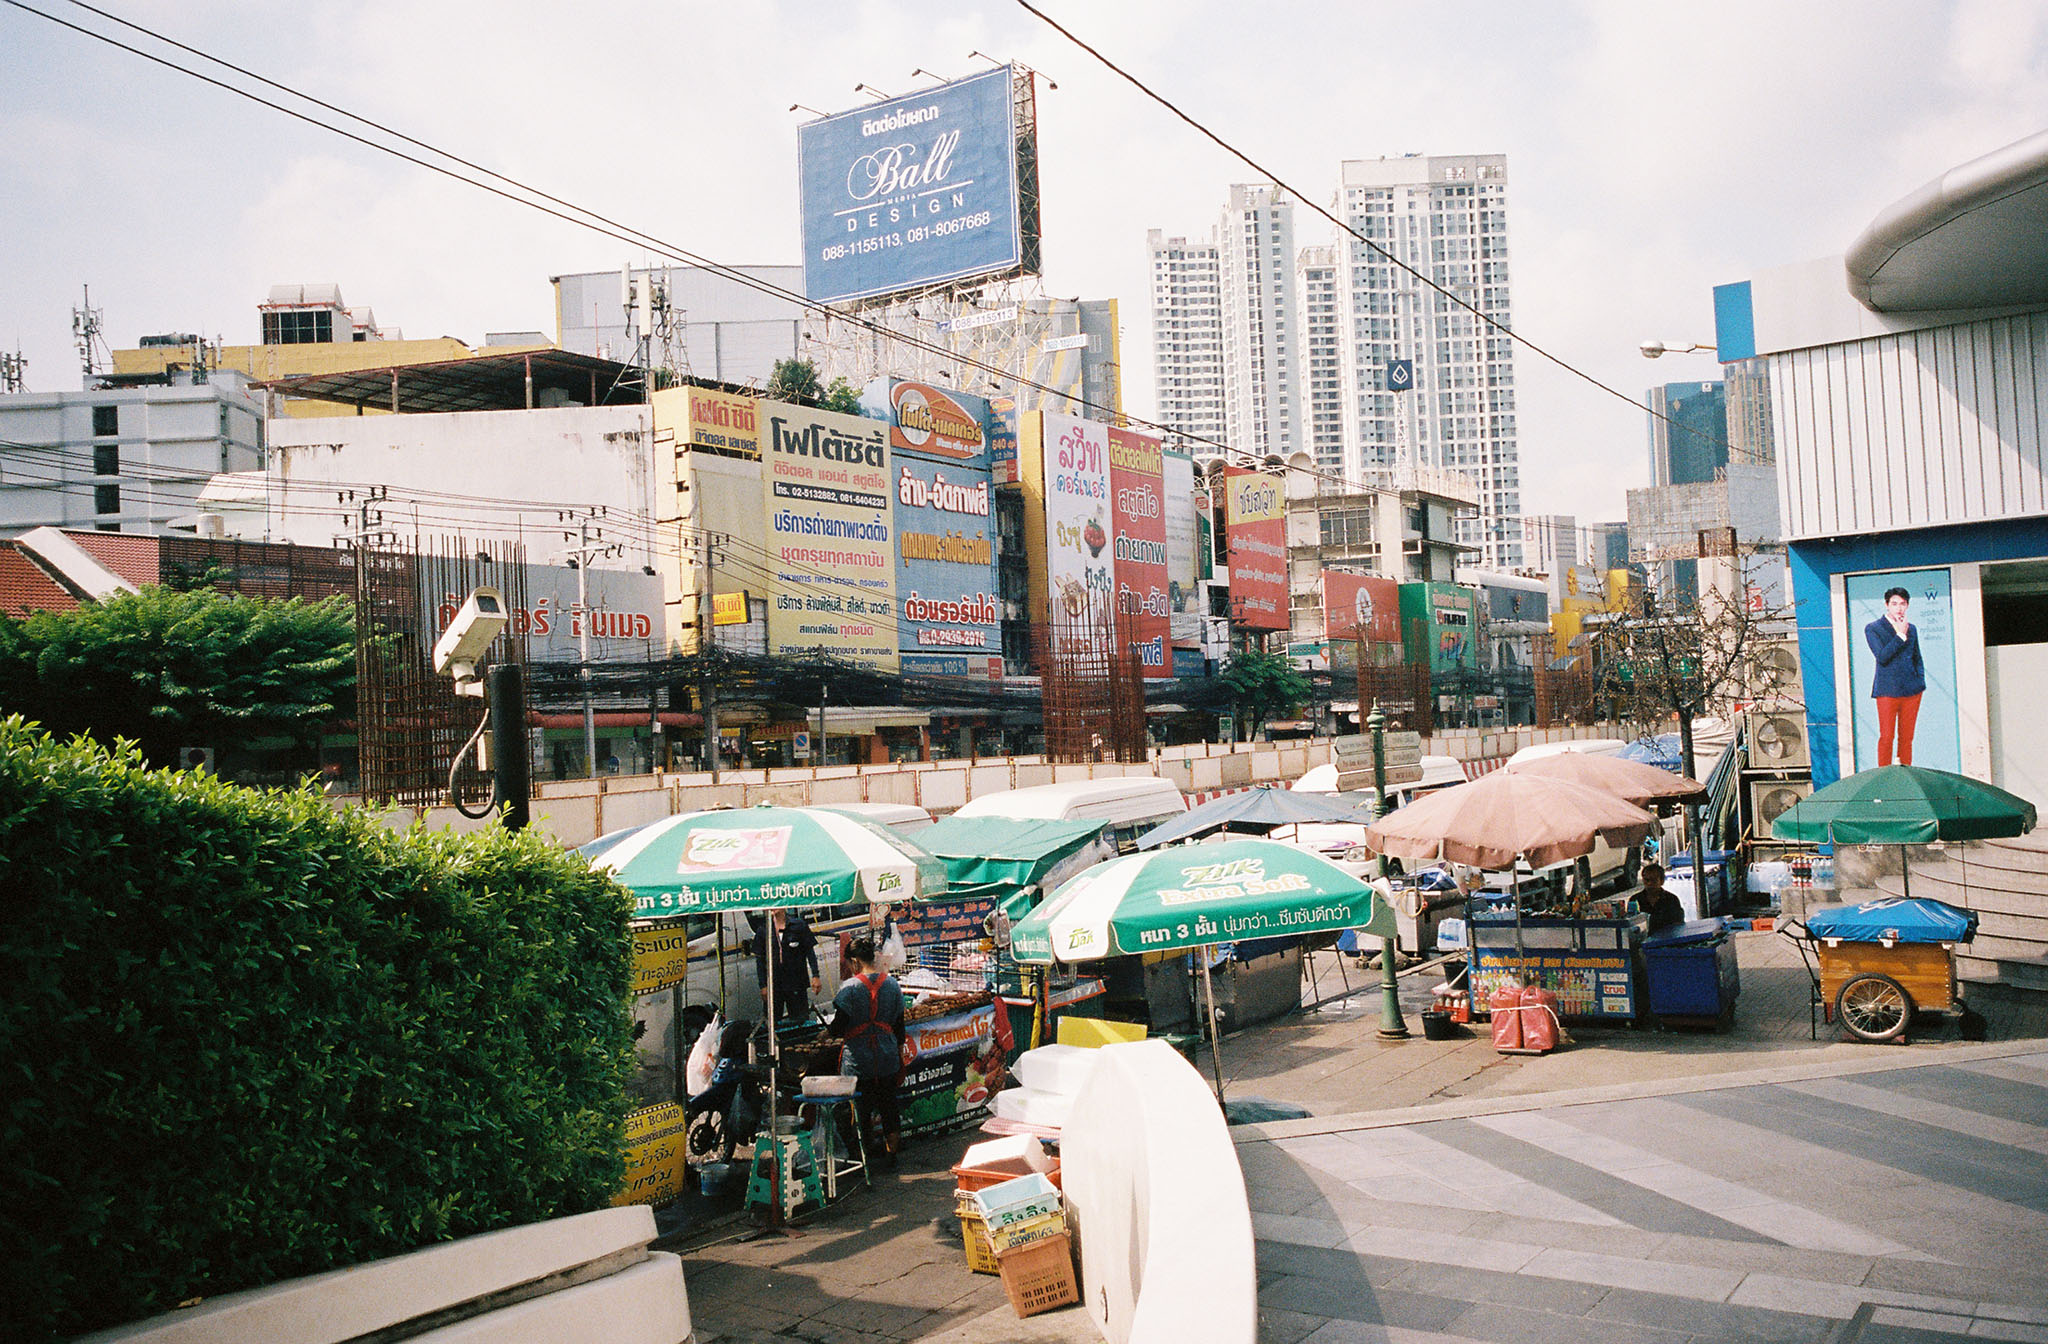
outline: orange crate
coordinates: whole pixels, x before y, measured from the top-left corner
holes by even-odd
[[[1069,1235],[1061,1234],[1013,1249],[999,1257],[1000,1276],[1013,1308],[1020,1319],[1079,1302],[1079,1291]]]
[[[952,1169],[956,1179],[956,1194],[962,1196],[1033,1173],[1027,1169],[1016,1170],[971,1168],[962,1166]],[[1062,1188],[1059,1162],[1055,1158],[1050,1169],[1042,1173],[1055,1188]]]
[[[976,1214],[962,1214],[960,1220],[967,1263],[971,1271],[981,1274],[999,1274],[1000,1267],[990,1242],[984,1222]]]

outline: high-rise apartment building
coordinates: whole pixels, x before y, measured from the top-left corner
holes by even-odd
[[[1335,248],[1326,246],[1301,248],[1297,272],[1303,340],[1304,374],[1301,399],[1304,427],[1303,444],[1311,453],[1318,469],[1335,474],[1343,470],[1343,382],[1344,348],[1339,314],[1338,273]]]
[[[1293,203],[1284,191],[1269,185],[1233,185],[1217,236],[1221,280],[1226,438],[1232,447],[1261,456],[1285,456],[1302,446],[1300,400],[1301,330],[1296,299]]]
[[[1477,516],[1458,520],[1458,540],[1479,547],[1483,566],[1511,571],[1524,565],[1516,426],[1513,342],[1485,319],[1510,326],[1505,155],[1407,156],[1344,162],[1338,204],[1341,219],[1370,242],[1345,237],[1338,246],[1340,318],[1349,338],[1344,371],[1346,473],[1357,476],[1401,466],[1440,468],[1465,478],[1478,492]],[[1389,376],[1396,368],[1413,373],[1410,380]]]
[[[1183,434],[1213,442],[1228,441],[1224,410],[1223,341],[1220,264],[1216,242],[1166,236],[1159,230],[1148,231],[1157,420]]]

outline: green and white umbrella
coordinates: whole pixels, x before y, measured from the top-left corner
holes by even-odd
[[[1131,855],[1094,867],[1063,884],[1046,902],[1012,929],[1012,955],[1020,962],[1073,962],[1137,953],[1188,949],[1226,942],[1356,928],[1372,936],[1394,937],[1395,920],[1385,894],[1317,855],[1281,842],[1242,838]],[[1207,956],[1201,962],[1218,1100],[1222,1100],[1219,1032]]]
[[[892,830],[849,814],[821,808],[762,807],[688,813],[598,838],[577,851],[634,893],[636,919],[658,919],[691,914],[834,905],[857,900],[903,902],[936,898],[947,891],[946,871],[939,860]]]
[[[1019,962],[1073,962],[1285,935],[1318,933],[1353,928],[1374,936],[1395,937],[1394,914],[1384,899],[1367,883],[1311,852],[1278,841],[1242,839],[1126,856],[1094,867],[1071,879],[1012,931],[1012,954]]]

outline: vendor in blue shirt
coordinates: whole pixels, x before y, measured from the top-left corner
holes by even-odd
[[[844,1040],[846,1061],[841,1070],[856,1077],[855,1107],[865,1149],[885,1170],[896,1167],[901,1128],[898,1087],[903,1069],[904,1006],[902,993],[896,981],[877,965],[878,952],[874,940],[865,935],[853,939],[845,954],[854,976],[842,984],[834,1000],[835,1011],[830,1031]],[[879,1143],[868,1137],[879,1128]]]

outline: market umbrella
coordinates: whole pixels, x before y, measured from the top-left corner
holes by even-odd
[[[1020,962],[1075,962],[1128,954],[1191,949],[1228,941],[1359,928],[1378,937],[1395,936],[1394,916],[1382,893],[1328,861],[1287,844],[1259,839],[1239,839],[1126,856],[1094,867],[1062,885],[1039,908],[1012,928],[1012,955]],[[1202,963],[1218,1098],[1222,1097],[1220,1050],[1208,960]]]
[[[1772,827],[1774,838],[1818,843],[1914,845],[1942,841],[2011,837],[2031,832],[2037,821],[2036,807],[2028,801],[1995,786],[1958,774],[1912,765],[1891,765],[1858,772],[1814,792],[1777,818]],[[1910,864],[1902,861],[1902,891],[1909,895]]]
[[[1568,781],[1503,768],[1472,782],[1431,793],[1375,822],[1366,832],[1368,846],[1409,863],[1448,861],[1482,869],[1508,869],[1515,891],[1517,956],[1524,956],[1517,862],[1526,858],[1533,868],[1545,867],[1590,853],[1599,839],[1618,846],[1638,843],[1657,827],[1655,815],[1610,793]]]
[[[1221,829],[1265,831],[1288,825],[1337,822],[1366,823],[1372,819],[1372,807],[1331,796],[1274,787],[1255,787],[1222,796],[1179,815],[1144,833],[1135,840],[1137,849],[1147,849]]]
[[[1501,773],[1516,773],[1579,784],[1612,794],[1640,807],[1705,800],[1707,793],[1705,786],[1698,781],[1646,763],[1615,756],[1573,752],[1565,752],[1508,764]]]
[[[597,869],[606,870],[634,895],[634,917],[643,919],[837,904],[855,900],[912,901],[945,894],[947,874],[938,860],[894,831],[853,815],[827,809],[763,807],[686,813],[592,841],[579,850]],[[772,951],[766,956],[770,1051],[769,1134],[775,1134],[779,1055],[774,978],[777,958]],[[780,1189],[780,1147],[776,1144],[777,1185]]]

